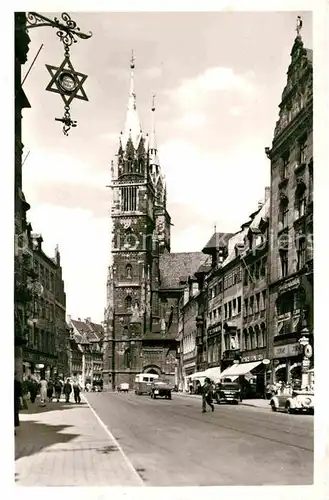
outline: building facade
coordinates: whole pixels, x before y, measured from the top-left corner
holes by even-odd
[[[21,381],[23,376],[23,347],[26,343],[28,333],[27,312],[32,296],[31,292],[28,288],[28,284],[31,279],[30,273],[34,270],[31,267],[31,250],[29,246],[27,231],[28,231],[28,223],[26,218],[26,214],[30,207],[26,201],[22,189],[22,157],[23,153],[22,132],[22,110],[31,107],[22,87],[22,66],[26,63],[30,39],[26,31],[26,14],[21,12],[15,12],[15,19],[15,126],[15,169],[14,188],[15,226],[14,230],[15,238],[14,272],[14,341],[15,369],[16,375]]]
[[[201,252],[187,253],[171,253],[171,220],[167,207],[165,179],[161,171],[155,133],[155,109],[154,102],[152,108],[153,124],[150,136],[142,133],[137,110],[134,83],[134,62],[132,60],[129,99],[125,127],[119,138],[119,144],[116,160],[111,166],[112,206],[111,210],[112,228],[112,239],[111,243],[112,263],[109,268],[107,287],[107,303],[105,312],[104,365],[104,386],[113,388],[122,382],[128,382],[132,387],[136,373],[146,371],[165,376],[173,382],[175,378],[178,326],[178,303],[188,276],[194,273],[202,262],[204,256]]]
[[[314,365],[313,355],[303,363],[303,352],[298,340],[306,331],[312,351],[313,341],[313,120],[313,100],[312,51],[304,47],[299,33],[292,47],[291,60],[287,74],[287,83],[283,91],[279,115],[271,148],[266,148],[267,155],[271,162],[271,208],[269,238],[269,292],[268,323],[270,350],[269,354],[273,364],[273,381],[290,382],[297,379],[301,380],[302,371]]]
[[[57,375],[63,378],[68,372],[67,344],[68,338],[65,321],[66,309],[66,299],[59,251],[56,247],[54,258],[47,257],[42,248],[42,235],[30,233],[31,226],[29,226],[28,239],[32,245],[31,266],[33,270],[33,280],[29,287],[32,299],[27,309],[28,321],[28,329],[27,342],[23,349],[23,374],[28,375],[32,374],[43,375],[49,378]]]
[[[67,318],[67,324],[70,331],[70,377],[75,378],[77,377],[83,387],[88,383],[92,385],[101,383],[103,379],[103,348],[104,330],[103,325],[92,322],[90,318],[86,318],[83,322],[79,317],[76,321],[69,316]]]

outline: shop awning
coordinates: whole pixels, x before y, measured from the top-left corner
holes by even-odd
[[[207,375],[206,376],[205,372],[198,372],[191,374],[191,375],[187,377],[190,378],[193,380],[201,378],[205,378]]]
[[[204,371],[205,376],[215,381],[220,379],[221,377],[221,368],[219,367],[212,367],[214,368],[209,368]]]
[[[221,379],[223,378],[235,376],[241,376],[246,374],[258,366],[263,362],[261,361],[256,361],[258,362],[254,362],[235,364],[229,367],[225,370],[222,373],[220,377]]]

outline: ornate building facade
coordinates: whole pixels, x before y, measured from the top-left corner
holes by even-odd
[[[178,303],[188,276],[195,272],[205,257],[201,252],[187,253],[171,253],[171,220],[167,207],[165,178],[161,170],[156,139],[154,118],[155,114],[154,101],[152,106],[153,124],[150,136],[143,134],[137,110],[134,83],[134,64],[132,60],[129,99],[125,127],[119,138],[119,145],[115,162],[111,163],[112,191],[112,206],[111,210],[112,232],[111,250],[112,254],[112,263],[109,268],[107,288],[107,304],[105,313],[104,362],[104,385],[114,387],[122,382],[127,382],[132,386],[136,374],[145,371],[157,373],[174,381],[176,361],[178,326]]]
[[[287,83],[283,91],[280,107],[279,119],[276,125],[271,149],[267,148],[266,153],[271,162],[271,204],[269,254],[269,300],[268,319],[270,350],[270,357],[273,361],[273,379],[289,382],[293,379],[301,379],[303,351],[297,340],[307,332],[309,342],[313,347],[313,78],[312,51],[304,47],[300,34],[298,33],[291,51],[291,61],[287,74]],[[307,364],[313,366],[313,355]]]

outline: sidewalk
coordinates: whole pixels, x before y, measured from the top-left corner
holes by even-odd
[[[240,405],[249,406],[260,408],[270,409],[270,402],[269,400],[259,399],[247,399],[240,402],[239,403]],[[199,399],[202,397],[199,395],[186,393],[182,392],[177,392],[179,393],[173,393],[179,396],[195,398]]]
[[[29,409],[20,412],[20,426],[16,429],[15,444],[15,481],[18,486],[139,486],[143,484],[141,479],[124,454],[113,436],[104,429],[84,399],[80,405],[73,403],[66,404],[64,401],[48,403],[46,407],[39,407],[38,398],[35,404],[29,403]]]

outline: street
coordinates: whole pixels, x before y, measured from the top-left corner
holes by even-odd
[[[313,416],[305,415],[290,415],[279,412],[274,413],[268,408],[256,408],[240,405],[215,405],[214,413],[201,414],[201,403],[199,399],[174,393],[171,401],[163,399],[153,400],[146,396],[137,396],[133,393],[125,394],[107,393],[86,393],[84,396],[119,444],[125,456],[140,476],[146,486],[207,486],[242,485],[292,485],[313,484]]]

